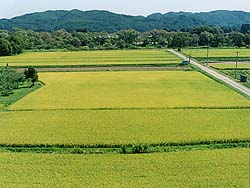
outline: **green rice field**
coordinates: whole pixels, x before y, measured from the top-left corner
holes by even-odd
[[[64,72],[39,73],[39,80],[44,84],[38,84],[34,87],[16,90],[8,97],[0,97],[0,187],[9,188],[48,187],[125,188],[129,187],[148,188],[194,188],[249,188],[250,152],[249,148],[250,138],[249,126],[250,118],[250,100],[239,93],[194,70],[142,71]],[[156,64],[176,65],[182,61],[164,50],[127,50],[123,51],[54,52],[27,53],[17,56],[0,58],[0,65],[4,66],[6,62],[11,66],[61,66],[140,65]]]
[[[239,49],[235,48],[236,49],[224,49],[210,48],[209,51],[209,56],[212,57],[236,57],[236,53],[239,52],[239,56],[242,57],[250,57],[250,49],[242,49],[244,48]],[[199,49],[183,49],[183,53],[185,54],[189,54],[193,57],[206,57],[207,55],[207,49],[197,48]]]
[[[156,64],[177,65],[181,63],[181,60],[174,55],[164,50],[112,50],[110,51],[90,51],[68,52],[27,52],[23,54],[16,56],[4,57],[0,57],[0,66],[4,66],[8,63],[9,66],[25,66],[83,66],[96,65],[94,66],[103,65],[152,65]]]
[[[244,97],[225,86],[216,82],[200,73],[192,71],[138,71],[130,71],[128,72],[107,72],[75,73],[40,73],[40,78],[46,85],[25,97],[13,105],[8,108],[11,110],[25,110],[70,109],[121,109],[135,109],[140,108],[144,109],[153,108],[164,108],[215,107],[250,107],[250,101]]]
[[[250,140],[249,124],[250,120],[250,109],[226,109],[222,110],[208,109],[207,110],[199,109],[157,110],[152,110],[74,110],[22,111],[0,112],[0,123],[1,127],[0,138],[0,144],[4,144],[11,145],[16,144],[20,145],[25,144],[35,145],[44,144],[54,145],[63,144],[68,145],[72,144],[77,145],[100,145],[143,144],[176,143],[188,143],[204,141],[242,140]]]
[[[232,62],[228,63],[210,63],[209,65],[214,68],[219,69],[235,69],[236,67],[236,62]],[[238,68],[241,69],[250,69],[250,62],[243,63],[239,62],[238,64]]]
[[[7,188],[18,187],[22,188],[31,187],[35,188],[42,187],[52,187],[56,188],[67,187],[83,187],[90,188],[94,187],[103,188],[109,187],[116,188],[139,187],[149,188],[156,187],[161,187],[172,188],[176,187],[185,188],[191,187],[210,188],[249,188],[249,149],[225,149],[223,150],[195,151],[189,152],[164,153],[156,154],[124,155],[64,155],[48,154],[0,153],[0,186]]]
[[[52,145],[63,144],[95,145],[108,144],[108,145],[141,143],[152,144],[177,142],[182,143],[223,140],[248,140],[250,136],[248,132],[249,109],[229,109],[233,108],[246,108],[250,107],[250,101],[246,98],[227,87],[214,81],[198,72],[190,71],[130,71],[126,72],[56,73],[40,73],[40,78],[46,85],[30,94],[9,107],[7,112],[0,113],[3,135],[0,134],[0,143],[7,144],[48,144]]]
[[[239,61],[250,61],[250,49],[242,49],[244,48],[239,49],[235,48],[236,49],[226,49],[210,48],[209,51],[209,62],[234,61],[236,60],[236,53],[239,52]],[[202,62],[206,61],[207,53],[207,49],[203,48],[198,48],[196,49],[183,49],[182,52],[187,55],[191,55],[194,58]]]

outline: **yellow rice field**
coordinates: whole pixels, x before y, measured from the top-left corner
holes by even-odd
[[[171,188],[175,187],[184,188],[197,187],[204,188],[249,188],[249,149],[224,149],[220,150],[199,151],[153,154],[129,155],[70,155],[10,153],[0,153],[0,187],[8,188],[17,187],[23,188],[30,187],[34,188],[47,187],[61,188],[62,187],[83,187],[90,188],[94,187],[103,188],[109,187],[116,188],[139,187],[148,188],[157,187]]]
[[[107,51],[103,50],[104,51],[89,51],[67,52],[27,52],[23,54],[17,56],[5,57],[0,57],[0,66],[4,66],[8,63],[9,66],[57,66],[92,65],[121,65],[160,64],[180,64],[181,60],[177,57],[175,55],[171,54],[165,50],[111,50]]]
[[[250,140],[249,124],[250,120],[250,109],[197,109],[159,110],[155,109],[153,110],[56,110],[34,111],[26,111],[0,112],[0,123],[1,127],[0,136],[0,144],[5,144],[9,145],[18,144],[29,144],[34,145],[47,144],[52,145],[63,144],[67,145],[71,144],[78,145],[100,145],[105,144],[110,145],[133,144],[141,144],[178,143],[188,143],[204,141],[242,140]]]
[[[236,53],[239,52],[239,57],[246,57],[250,58],[250,49],[246,49],[240,48],[242,49],[237,48],[225,49],[214,48],[210,48],[209,51],[209,57],[218,58],[223,58],[230,57],[234,58],[236,57]],[[187,55],[191,55],[193,57],[207,57],[207,49],[203,48],[205,49],[183,49],[183,53]]]
[[[132,108],[165,108],[188,107],[243,107],[250,106],[250,101],[241,95],[235,92],[229,88],[197,72],[189,71],[159,71],[141,72],[131,71],[129,72],[106,72],[74,73],[40,73],[40,78],[46,85],[40,89],[30,94],[10,107],[11,110],[66,109],[77,109]]]
[[[210,63],[209,65],[212,67],[219,69],[235,69],[236,67],[236,63],[234,62],[230,62],[232,63]],[[239,69],[250,69],[250,62],[246,63],[243,63],[239,62],[237,66]]]

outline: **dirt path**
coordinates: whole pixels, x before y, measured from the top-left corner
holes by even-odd
[[[228,84],[234,88],[240,91],[245,94],[245,95],[250,96],[250,89],[227,77],[209,68],[204,66],[197,62],[193,60],[191,60],[191,64],[199,68],[208,74],[218,79],[219,80],[223,81],[223,82]],[[184,55],[180,53],[173,50],[167,50],[170,52],[176,55],[184,60],[185,60],[189,59]]]
[[[160,67],[154,66],[113,66],[111,67],[66,67],[44,68],[35,68],[39,71],[37,72],[75,72],[80,71],[78,72],[91,71],[149,71],[166,70],[190,70],[190,68],[188,67],[172,67],[164,66],[166,67],[158,66]],[[26,69],[24,68],[17,68],[16,70],[19,72],[22,72]]]

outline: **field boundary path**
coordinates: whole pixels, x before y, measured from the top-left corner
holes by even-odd
[[[199,63],[191,59],[190,62],[193,65],[199,68],[203,71],[219,80],[224,82],[225,83],[229,84],[229,85],[245,94],[245,95],[250,96],[250,89],[238,83],[230,78],[227,77],[218,72],[207,67],[202,65]],[[174,51],[176,50],[169,49],[168,51],[174,54],[184,60],[185,60],[189,59],[184,55],[181,53]]]
[[[132,66],[105,66],[91,67],[85,66],[87,67],[39,67],[35,69],[39,72],[77,72],[96,71],[158,71],[177,70],[190,70],[190,68],[189,67],[171,66],[136,66],[130,65]],[[16,68],[16,71],[21,72],[22,72],[27,68]]]

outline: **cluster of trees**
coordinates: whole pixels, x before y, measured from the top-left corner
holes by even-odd
[[[12,32],[4,31],[0,31],[0,56],[13,55],[20,53],[24,50],[43,50],[60,49],[79,50],[112,49],[137,48],[146,47],[151,47],[166,48],[164,47],[175,48],[205,46],[217,47],[224,46],[235,46],[240,47],[250,45],[250,30],[247,30],[249,25],[244,25],[244,33],[233,31],[225,31],[220,28],[205,26],[197,27],[192,29],[179,31],[177,32],[162,30],[155,30],[144,32],[139,32],[131,29],[129,30],[124,30],[113,33],[101,32],[89,32],[84,29],[73,32],[68,32],[64,30],[60,30],[53,32],[36,32],[29,30],[16,29]]]
[[[19,73],[18,73],[14,70],[10,68],[6,67],[7,68],[1,68],[0,71],[0,96],[6,96],[10,94],[15,89],[19,88],[20,83],[22,83],[24,79],[23,74]]]
[[[29,68],[22,73],[16,72],[13,68],[7,67],[2,67],[4,68],[0,68],[0,96],[7,96],[14,92],[12,91],[19,88],[20,88],[21,85],[25,83],[24,82],[28,83],[30,86],[30,87],[34,86],[35,82],[39,81],[38,80],[38,78],[37,71],[33,68]]]

